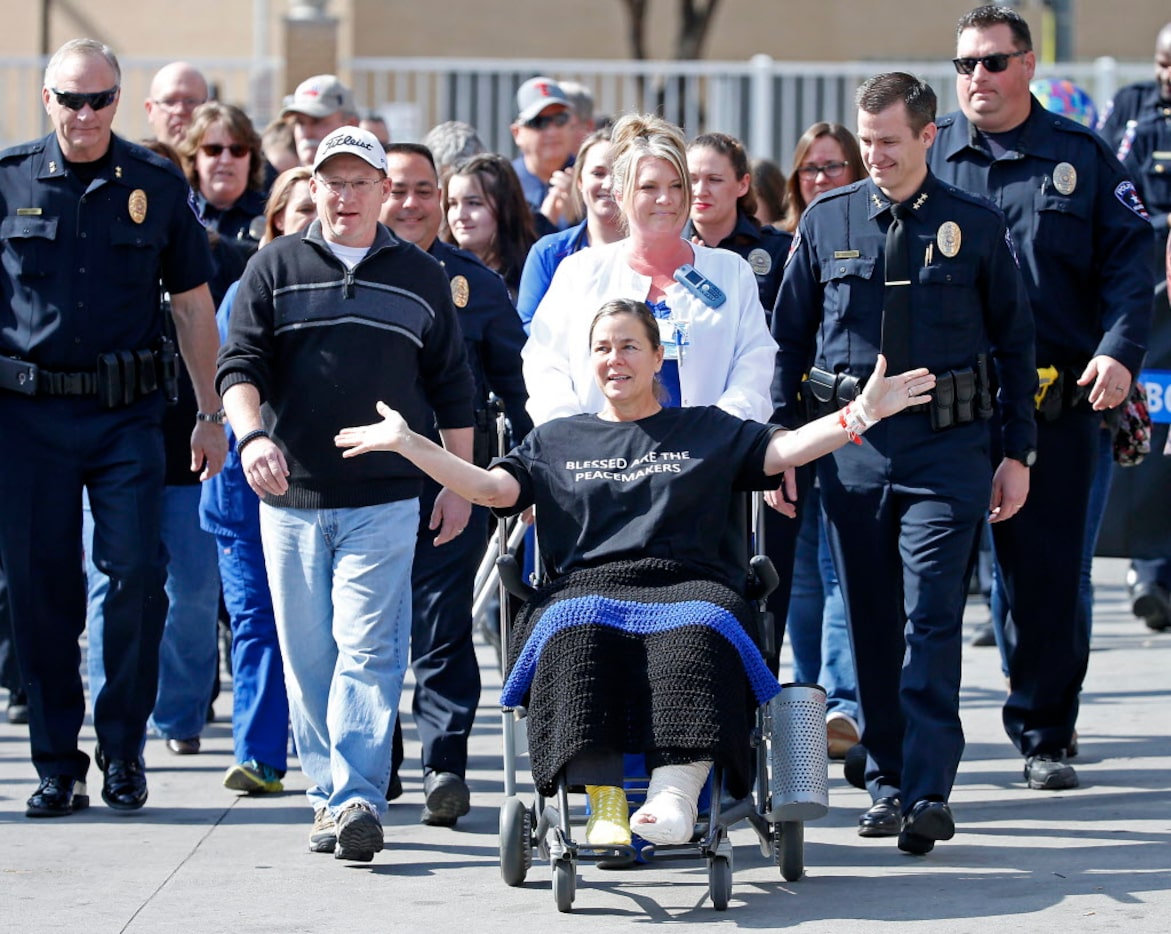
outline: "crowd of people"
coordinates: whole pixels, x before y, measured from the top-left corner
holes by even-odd
[[[939,116],[933,89],[903,71],[873,76],[857,91],[857,129],[817,121],[799,139],[788,174],[720,131],[694,136],[652,114],[596,116],[587,88],[539,76],[516,92],[515,159],[486,151],[473,126],[441,123],[421,143],[403,142],[333,74],[302,81],[267,128],[214,95],[197,67],[176,61],[157,72],[144,105],[155,138],[133,143],[112,133],[122,83],[115,53],[94,39],[68,41],[47,63],[42,96],[53,132],[0,154],[0,435],[24,452],[0,462],[0,675],[11,723],[27,723],[38,783],[26,815],[60,818],[90,805],[79,638],[88,631],[88,692],[105,804],[131,812],[147,802],[146,736],[178,756],[196,755],[220,687],[216,619],[229,620],[234,760],[222,784],[245,795],[281,792],[291,744],[309,786],[311,851],[367,862],[382,848],[385,808],[403,792],[402,685],[411,665],[426,824],[451,828],[470,808],[467,746],[482,688],[473,642],[473,585],[493,518],[535,506],[546,591],[521,613],[506,667],[505,702],[529,705],[538,788],[564,773],[591,796],[590,843],[685,842],[712,762],[723,764],[732,790],[746,795],[747,711],[777,691],[780,663],[743,638],[742,551],[732,491],[765,490],[765,545],[783,583],[770,598],[777,648],[788,635],[795,679],[826,688],[828,755],[846,759],[873,800],[857,830],[920,856],[956,832],[948,801],[965,746],[959,713],[962,614],[980,547],[991,535],[993,618],[1008,683],[1003,723],[1033,790],[1076,788],[1078,698],[1089,660],[1088,566],[1113,463],[1113,430],[1144,363],[1168,247],[1171,24],[1156,39],[1156,82],[1122,90],[1096,130],[1045,110],[1030,90],[1037,63],[1028,23],[1009,7],[981,6],[962,16],[955,35],[959,111]],[[1154,630],[1171,626],[1171,563],[1155,557],[1134,563],[1133,608]],[[651,781],[645,804],[631,815],[622,785],[629,753],[643,754]],[[604,626],[580,609],[583,592],[598,585],[620,595]],[[502,403],[514,451],[498,450],[493,395]],[[654,605],[670,627],[628,609]]]

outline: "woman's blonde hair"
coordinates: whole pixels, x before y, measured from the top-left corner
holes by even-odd
[[[639,162],[645,158],[660,158],[671,164],[681,179],[685,196],[684,214],[689,214],[692,201],[692,190],[686,156],[687,144],[682,129],[654,114],[633,114],[622,117],[614,124],[611,135],[613,189],[616,197],[622,199],[629,185],[633,185]],[[628,216],[624,205],[622,217]]]

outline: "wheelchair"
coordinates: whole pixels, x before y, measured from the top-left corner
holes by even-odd
[[[783,880],[796,883],[804,873],[804,823],[828,814],[828,772],[824,690],[816,685],[788,684],[769,702],[756,708],[750,738],[754,768],[752,792],[740,800],[725,800],[723,769],[717,761],[712,771],[709,813],[701,814],[691,841],[679,845],[595,846],[578,839],[571,823],[570,791],[564,769],[557,776],[555,792],[550,799],[537,793],[530,804],[518,794],[517,763],[527,752],[526,711],[521,707],[502,707],[503,758],[505,793],[499,816],[499,855],[502,880],[509,886],[522,887],[533,865],[534,855],[551,867],[553,897],[559,912],[570,912],[575,901],[579,862],[593,862],[606,869],[633,864],[638,857],[645,862],[701,860],[707,863],[709,901],[717,912],[727,909],[732,891],[733,851],[729,830],[743,820],[754,829],[762,855],[778,866]],[[749,634],[765,657],[775,654],[775,629],[765,601],[780,582],[774,566],[762,552],[762,497],[757,493],[751,509],[744,508],[749,552],[746,593],[758,631]],[[501,603],[500,630],[503,658],[508,659],[509,629],[507,594],[525,600],[535,592],[532,582],[525,580],[509,545],[519,538],[503,519],[494,538],[498,544],[495,564]]]

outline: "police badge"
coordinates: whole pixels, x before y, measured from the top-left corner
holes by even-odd
[[[747,257],[747,261],[756,275],[761,276],[767,275],[770,271],[772,266],[772,261],[771,257],[767,251],[761,248],[751,250]]]
[[[140,225],[144,222],[147,212],[147,196],[144,190],[140,189],[136,189],[129,195],[128,206],[128,211],[133,222]]]
[[[1071,195],[1077,187],[1077,171],[1069,162],[1061,162],[1054,168],[1052,180],[1055,189],[1063,195]]]
[[[470,297],[470,290],[468,281],[463,275],[457,275],[451,279],[450,283],[453,303],[457,308],[466,308]]]
[[[945,257],[954,258],[960,250],[962,239],[962,233],[958,224],[953,221],[947,221],[941,225],[938,230],[936,240],[941,252]]]

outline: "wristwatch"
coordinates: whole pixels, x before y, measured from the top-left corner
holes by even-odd
[[[1030,468],[1035,465],[1037,458],[1037,452],[1035,448],[1028,448],[1020,451],[1006,452],[1005,456],[1015,460]]]
[[[221,425],[225,423],[225,413],[222,407],[217,412],[209,414],[197,411],[196,416],[197,420],[201,422],[206,422]]]

